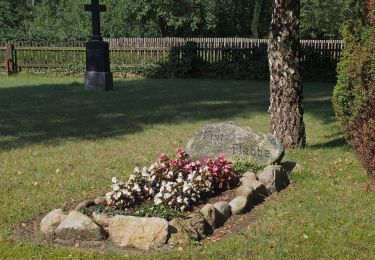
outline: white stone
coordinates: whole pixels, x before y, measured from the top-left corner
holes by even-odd
[[[241,186],[237,188],[235,194],[236,196],[240,196],[244,197],[248,199],[250,199],[254,193],[254,190],[252,186],[251,185],[252,180],[251,182],[242,184]]]
[[[85,215],[77,211],[71,211],[65,219],[57,228],[55,232],[57,238],[65,240],[72,240],[93,241],[97,241],[105,239],[106,235],[103,229],[98,225],[94,223],[92,219]]]
[[[230,201],[229,205],[231,206],[231,210],[233,215],[239,214],[241,213],[246,209],[248,202],[247,198],[241,196],[237,196],[231,201]]]
[[[46,215],[42,220],[40,226],[40,231],[45,235],[49,236],[54,235],[55,231],[56,228],[63,222],[67,215],[63,213],[62,209],[55,209]]]

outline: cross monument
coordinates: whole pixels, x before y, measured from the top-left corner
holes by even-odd
[[[85,84],[85,89],[94,90],[99,90],[108,91],[113,89],[113,76],[110,70],[109,48],[109,44],[103,40],[100,31],[100,12],[106,12],[106,5],[100,5],[99,0],[91,0],[91,5],[85,5],[85,11],[92,12],[92,35],[90,40],[86,44],[86,61]]]

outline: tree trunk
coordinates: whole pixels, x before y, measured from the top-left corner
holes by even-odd
[[[305,126],[303,120],[303,108],[302,103],[303,97],[303,93],[299,68],[299,24],[300,0],[274,0],[274,8],[271,27],[271,33],[268,52],[270,75],[270,105],[269,109],[270,117],[270,129],[274,135],[278,138],[286,148],[297,148],[304,147],[306,143]]]

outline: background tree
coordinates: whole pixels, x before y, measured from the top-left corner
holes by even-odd
[[[268,37],[272,11],[272,0],[155,0],[151,1],[143,0],[101,0],[107,7],[108,11],[103,14],[103,35],[107,37],[152,37],[169,36],[240,37]],[[89,32],[87,25],[90,16],[84,12],[83,5],[90,0],[36,0],[32,6],[33,0],[0,0],[0,36],[2,40],[67,41],[87,39]],[[343,23],[352,16],[350,5],[351,0],[301,0],[301,34],[303,38],[313,39],[322,38],[340,38],[339,29]]]
[[[306,142],[305,127],[303,120],[303,109],[302,104],[303,94],[300,74],[299,71],[299,24],[300,4],[300,0],[274,0],[274,9],[272,17],[271,32],[269,48],[270,90],[270,105],[269,109],[270,115],[270,127],[272,134],[279,138],[283,145],[287,148],[293,148],[304,147]]]
[[[31,2],[28,0],[0,0],[0,39],[7,39],[11,40],[21,38],[25,30],[25,21],[32,18],[31,7]]]
[[[84,3],[87,3],[87,0],[64,1],[58,0],[42,0],[35,5],[32,10],[34,14],[33,19],[25,23],[28,29],[26,34],[28,39],[42,41],[56,41],[69,42],[79,40],[87,40],[87,39],[91,32],[90,17],[88,13],[84,11],[83,7]]]
[[[341,38],[340,30],[343,23],[350,19],[351,15],[351,11],[350,4],[353,0],[301,0],[301,18],[300,29],[301,37],[307,39],[334,39]]]

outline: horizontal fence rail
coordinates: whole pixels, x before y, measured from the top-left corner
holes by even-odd
[[[234,49],[242,52],[238,56],[255,55],[258,49],[263,49],[262,55],[266,55],[268,40],[264,39],[240,38],[188,38],[168,37],[166,38],[136,38],[104,39],[110,44],[110,52],[111,66],[116,68],[146,65],[155,65],[159,63],[164,63],[168,61],[170,52],[173,47],[181,48],[188,42],[196,42],[198,47],[198,55],[204,62],[213,63],[219,62],[225,60],[229,49]],[[50,42],[44,43],[22,42],[0,42],[0,60],[5,61],[1,68],[6,69],[6,46],[10,44],[14,45],[12,63],[15,64],[18,70],[33,68],[65,68],[71,66],[84,67],[86,56],[84,42],[64,43],[54,43]],[[308,55],[313,55],[318,64],[320,60],[327,60],[338,63],[345,42],[337,40],[301,40],[302,55],[300,60],[304,61]]]

